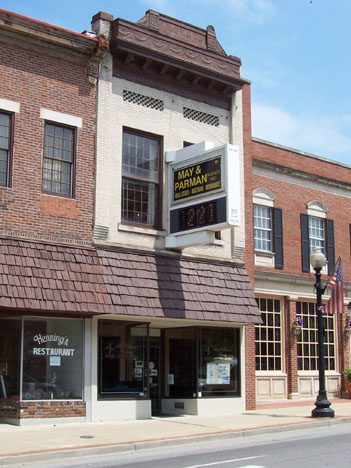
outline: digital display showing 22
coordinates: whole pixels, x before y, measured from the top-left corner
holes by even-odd
[[[226,207],[225,198],[222,198],[209,201],[184,207],[171,211],[171,221],[170,232],[172,233],[194,229],[217,224],[225,222],[225,205]]]

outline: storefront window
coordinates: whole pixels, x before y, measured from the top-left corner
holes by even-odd
[[[297,352],[298,370],[305,371],[314,371],[318,370],[318,330],[316,312],[316,303],[296,302],[296,315],[303,320],[302,332],[297,338]],[[331,371],[335,371],[336,367],[336,342],[335,319],[335,315],[323,315],[325,365],[325,369]]]
[[[239,395],[240,389],[240,358],[239,354],[240,344],[240,335],[238,329],[222,328],[200,328],[199,365],[199,392],[201,392],[203,397],[211,397]]]
[[[112,398],[117,397],[143,397],[146,389],[146,378],[148,325],[135,323],[124,323],[111,320],[99,320],[99,396]]]
[[[23,400],[64,399],[82,399],[83,361],[83,321],[79,319],[26,318],[24,322],[23,353],[23,373],[22,396]]]
[[[0,321],[0,399],[8,399],[19,400],[20,390],[20,361],[21,339],[21,330],[22,322],[20,318],[2,318]]]

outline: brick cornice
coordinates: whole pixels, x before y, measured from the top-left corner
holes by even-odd
[[[77,52],[90,54],[94,52],[98,43],[98,39],[71,31],[23,16],[1,9],[0,10],[0,30],[2,34],[23,35],[28,41],[29,39],[40,41],[45,44],[54,44]]]

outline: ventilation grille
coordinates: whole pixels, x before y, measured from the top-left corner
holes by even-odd
[[[209,125],[218,127],[219,125],[219,117],[211,114],[209,114],[195,110],[188,108],[184,107],[183,110],[183,116],[188,119],[204,123]]]
[[[109,228],[105,226],[97,225],[94,228],[94,238],[100,240],[107,240],[109,231]]]
[[[139,105],[140,105],[157,110],[162,111],[164,110],[164,102],[161,100],[150,97],[132,92],[127,90],[123,90],[123,100],[129,102]]]
[[[174,408],[177,409],[184,409],[184,402],[174,402]]]
[[[244,257],[245,250],[244,247],[235,246],[234,249],[234,258],[241,259],[241,261]]]

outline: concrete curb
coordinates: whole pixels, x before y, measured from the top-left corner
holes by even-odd
[[[291,432],[300,430],[324,427],[328,427],[336,425],[351,424],[351,417],[331,419],[319,420],[315,422],[295,423],[279,426],[269,426],[258,428],[222,431],[219,433],[209,433],[201,435],[178,437],[128,443],[110,444],[101,446],[72,448],[44,451],[7,456],[0,456],[0,467],[12,466],[63,460],[70,460],[81,459],[85,457],[114,455],[120,453],[132,453],[152,449],[172,447],[204,443],[220,440],[226,440],[243,438],[271,434],[279,432]]]

